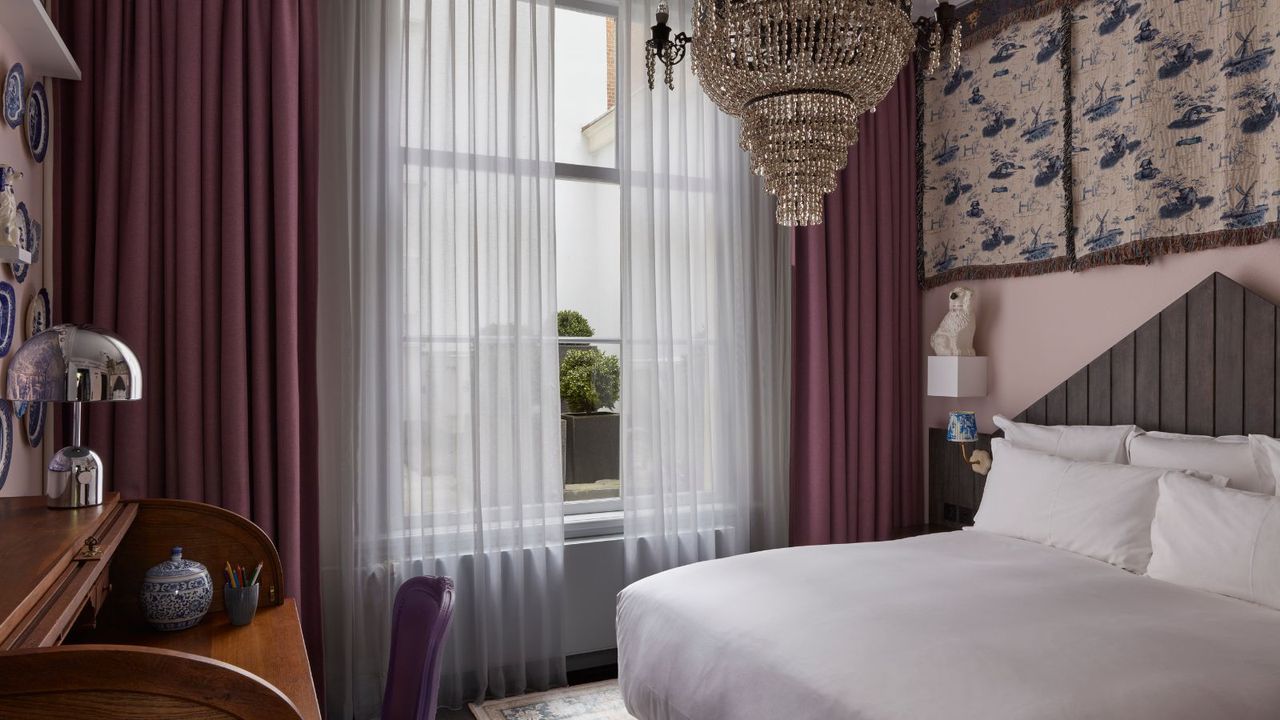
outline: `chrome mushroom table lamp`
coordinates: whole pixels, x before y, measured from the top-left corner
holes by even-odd
[[[95,452],[81,444],[81,405],[85,402],[136,400],[142,396],[141,367],[134,353],[120,338],[108,332],[85,325],[60,324],[29,338],[11,358],[7,378],[7,398],[14,402],[72,402],[71,445],[58,450],[51,459],[46,473],[45,490],[47,505],[52,508],[77,508],[102,504],[105,479],[101,460]]]

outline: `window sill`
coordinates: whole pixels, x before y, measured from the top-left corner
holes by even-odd
[[[623,532],[623,513],[619,511],[606,511],[608,512],[585,513],[566,515],[564,519],[564,536],[566,540],[586,540],[616,537],[620,537]]]

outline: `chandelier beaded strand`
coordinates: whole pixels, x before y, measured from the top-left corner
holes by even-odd
[[[940,38],[951,39],[948,61],[958,62],[959,32],[954,19],[944,24],[942,5],[936,18],[912,23],[907,11],[893,0],[695,0],[693,38],[670,34],[667,2],[660,2],[652,39],[646,43],[646,67],[651,90],[654,84],[655,59],[664,63],[666,85],[673,86],[671,68],[684,57],[686,45],[692,43],[693,71],[709,98],[723,111],[742,120],[740,146],[750,154],[752,171],[763,177],[766,189],[777,197],[777,222],[788,226],[821,224],[824,196],[835,189],[838,172],[847,164],[847,148],[857,141],[857,118],[883,100],[918,41],[936,47]]]

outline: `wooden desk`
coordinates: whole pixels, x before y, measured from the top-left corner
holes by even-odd
[[[242,627],[232,627],[224,611],[210,613],[197,627],[177,632],[163,632],[150,629],[139,616],[119,622],[102,618],[94,630],[73,636],[75,642],[144,646],[184,652],[214,659],[236,666],[261,678],[277,688],[293,702],[305,719],[319,720],[321,716],[309,667],[296,604],[292,598],[286,598],[281,605],[260,607],[252,624]]]
[[[279,556],[269,538],[249,520],[203,503],[163,500],[124,502],[110,493],[102,506],[76,510],[46,510],[43,498],[0,498],[0,530],[8,544],[0,562],[0,651],[0,718],[163,717],[303,718],[317,720],[321,717],[295,602],[285,595]],[[136,597],[146,568],[167,558],[172,545],[184,545],[186,557],[206,563],[220,589],[219,568],[224,561],[248,566],[263,561],[259,607],[254,621],[246,627],[230,626],[217,589],[210,612],[197,627],[175,632],[153,631],[144,620]],[[95,557],[86,557],[85,550],[91,537],[99,550]]]

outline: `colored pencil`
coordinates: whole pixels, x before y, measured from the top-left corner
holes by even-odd
[[[248,584],[250,587],[258,583],[259,574],[263,566],[263,562],[259,562],[255,568],[251,577]]]

